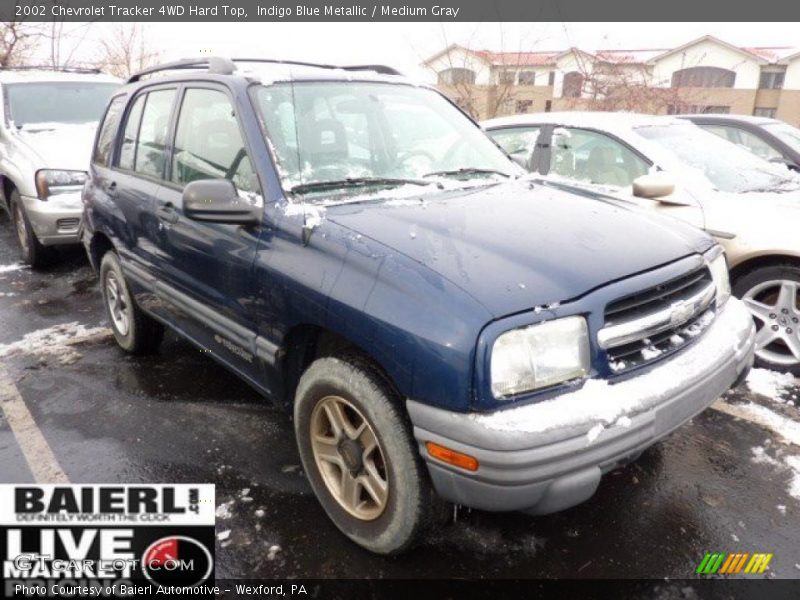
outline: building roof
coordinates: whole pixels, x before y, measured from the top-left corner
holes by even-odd
[[[600,49],[590,52],[574,48],[562,50],[539,50],[527,52],[499,52],[488,50],[473,50],[454,44],[432,56],[424,64],[428,64],[457,48],[465,52],[473,54],[492,66],[512,66],[516,67],[533,66],[553,66],[559,58],[572,52],[580,52],[603,62],[619,64],[651,64],[663,58],[684,50],[704,41],[710,41],[738,52],[762,64],[782,64],[800,57],[800,47],[782,46],[758,47],[742,47],[736,46],[710,35],[706,35],[674,48],[607,49]]]

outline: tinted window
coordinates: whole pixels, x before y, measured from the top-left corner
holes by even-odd
[[[647,173],[649,169],[649,164],[623,144],[608,136],[594,131],[568,128],[555,128],[551,144],[551,157],[550,172],[565,177],[594,184],[618,186],[623,187],[631,185],[636,178]]]
[[[233,106],[225,93],[216,90],[202,89],[188,89],[183,99],[176,136],[171,179],[177,183],[184,184],[200,179],[226,178],[232,180],[239,191],[254,193],[258,191],[258,183],[251,161],[247,155]]]
[[[143,113],[136,145],[134,164],[134,171],[141,174],[159,178],[163,176],[166,160],[166,148],[169,120],[175,95],[175,90],[159,90],[148,93]]]
[[[122,168],[132,170],[134,165],[135,153],[135,146],[144,105],[146,98],[146,94],[139,96],[135,101],[128,115],[123,136],[118,164]]]
[[[21,83],[5,85],[10,119],[19,127],[28,125],[93,123],[99,121],[111,95],[118,87],[117,83],[65,82],[48,82],[44,83]]]
[[[93,157],[94,162],[104,166],[108,164],[115,134],[122,110],[124,108],[125,96],[118,96],[112,100],[108,108],[103,122],[101,127]]]

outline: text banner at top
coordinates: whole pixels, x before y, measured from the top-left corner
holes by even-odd
[[[347,0],[293,0],[192,0],[0,0],[0,15],[3,21],[97,21],[114,22],[137,21],[154,22],[215,21],[240,22],[318,21],[363,22],[420,21],[530,22],[623,21],[631,22],[652,21],[761,21],[800,21],[800,3],[783,0],[761,0],[757,2],[700,0],[601,0]]]

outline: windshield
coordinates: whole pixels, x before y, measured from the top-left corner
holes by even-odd
[[[783,122],[775,122],[762,125],[763,128],[774,135],[797,152],[800,152],[800,129]]]
[[[639,127],[635,129],[637,134],[661,146],[686,166],[696,169],[719,191],[737,193],[768,191],[784,191],[797,188],[798,184],[789,174],[786,169],[772,164],[735,145],[697,127],[687,123]]]
[[[436,92],[407,85],[359,82],[304,82],[256,88],[255,100],[279,167],[285,190],[312,191],[328,182],[338,182],[363,190],[364,183],[385,186],[426,183],[446,179],[460,180],[499,179],[520,173],[519,169],[479,128]]]
[[[101,118],[110,97],[118,85],[114,83],[68,82],[43,82],[39,83],[18,83],[5,86],[10,120],[18,127],[29,125],[56,124],[72,124],[96,122]]]

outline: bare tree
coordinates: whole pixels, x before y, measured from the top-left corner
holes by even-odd
[[[517,51],[503,52],[506,37],[501,27],[500,34],[500,52],[475,49],[475,38],[477,29],[465,44],[448,44],[444,29],[442,29],[442,36],[446,49],[441,55],[446,61],[448,75],[442,78],[432,62],[427,60],[423,64],[439,78],[439,88],[475,119],[491,118],[503,112],[513,112],[507,109],[521,94],[518,85],[519,73],[528,65],[530,53],[522,51],[522,47],[536,47],[537,39],[520,39]],[[477,83],[481,78],[487,83]]]
[[[100,40],[101,51],[97,61],[99,67],[111,74],[121,78],[126,78],[136,72],[158,63],[160,59],[160,51],[152,49],[152,45],[139,23],[130,23],[126,24],[118,24],[110,31],[109,35]]]
[[[27,23],[18,21],[0,22],[0,68],[6,68],[19,65],[30,59],[43,35],[43,29],[41,24]]]
[[[564,90],[562,103],[567,110],[616,111],[638,112],[652,114],[662,114],[672,111],[680,111],[680,107],[699,101],[698,90],[674,84],[670,82],[654,81],[650,67],[646,63],[617,57],[607,57],[601,53],[588,60],[577,61],[579,80],[573,95]]]

